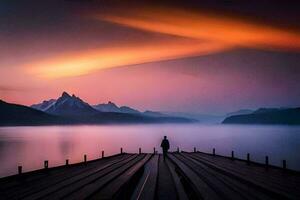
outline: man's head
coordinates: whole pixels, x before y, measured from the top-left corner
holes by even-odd
[[[167,139],[167,136],[164,136],[164,139]]]

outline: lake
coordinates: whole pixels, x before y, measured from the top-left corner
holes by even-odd
[[[64,164],[66,158],[71,163],[79,162],[83,160],[83,155],[87,154],[88,160],[92,159],[99,158],[103,149],[106,156],[119,153],[122,146],[124,152],[138,152],[138,148],[141,147],[143,152],[153,152],[153,146],[160,151],[160,142],[164,134],[168,136],[171,146],[171,150],[175,151],[179,146],[181,150],[192,151],[194,147],[203,152],[212,152],[212,148],[216,148],[216,153],[223,155],[231,155],[231,151],[235,150],[235,156],[241,158],[246,158],[247,153],[251,153],[251,159],[260,162],[264,162],[265,156],[268,155],[271,164],[280,166],[283,159],[287,159],[287,167],[293,169],[300,170],[300,126],[258,126],[254,125],[250,126],[246,125],[214,125],[192,124],[185,125],[179,124],[166,124],[162,125],[117,125],[105,126],[51,126],[29,127],[0,127],[0,175],[1,177],[17,173],[17,166],[22,165],[24,171],[30,171],[36,169],[43,168],[43,160],[49,160],[50,167]]]

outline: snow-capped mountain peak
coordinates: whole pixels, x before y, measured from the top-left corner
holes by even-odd
[[[39,110],[44,111],[46,110],[54,104],[55,104],[56,100],[57,99],[52,99],[48,100],[45,100],[41,103],[31,105],[32,108]]]
[[[98,113],[98,111],[93,108],[87,103],[82,100],[78,97],[77,97],[73,94],[72,96],[67,93],[68,92],[63,92],[61,96],[56,100],[55,99],[47,101],[44,101],[42,104],[46,104],[44,103],[46,102],[48,106],[44,105],[43,110],[44,111],[51,114],[60,115],[69,115],[73,116],[80,115],[92,115]],[[36,105],[40,105],[41,104],[32,105],[33,108],[40,109]],[[47,103],[50,101],[51,101],[51,103]]]

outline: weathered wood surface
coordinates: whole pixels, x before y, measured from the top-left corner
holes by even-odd
[[[156,195],[158,199],[166,200],[171,199],[177,199],[177,197],[176,188],[172,178],[172,176],[166,163],[163,159],[163,156],[159,156],[159,160],[158,167],[159,171],[158,175],[157,188],[157,193]]]
[[[238,180],[254,187],[265,192],[267,192],[273,195],[273,197],[280,197],[284,198],[286,197],[290,198],[297,197],[297,199],[300,199],[300,180],[299,173],[296,172],[286,171],[282,169],[274,167],[270,167],[266,168],[264,166],[253,163],[249,165],[245,162],[240,160],[231,160],[227,158],[223,157],[216,157],[201,153],[183,153],[183,155],[191,157],[196,160],[201,162],[209,167],[232,178]]]
[[[186,152],[176,153],[169,153],[167,158],[164,162],[162,155],[146,154],[142,153],[136,154],[127,154],[125,153],[88,162],[40,170],[23,174],[0,179],[0,199],[144,199],[148,200],[153,199],[178,199],[182,200],[193,199],[229,199],[227,200],[236,199],[300,199],[300,173],[269,166],[268,168],[262,165],[234,159],[197,152],[190,153]]]
[[[156,183],[158,175],[158,163],[159,155],[155,155],[149,160],[151,161],[147,162],[144,168],[144,172],[134,190],[133,194],[132,194],[130,199],[133,200],[139,199],[148,200],[152,200],[155,198],[156,188]]]

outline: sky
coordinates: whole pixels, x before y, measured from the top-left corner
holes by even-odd
[[[229,0],[146,1],[94,0],[87,1],[73,0],[63,0],[25,1],[5,0],[0,2],[0,99],[8,102],[29,105],[60,96],[63,90],[76,95],[91,104],[96,104],[111,101],[143,110],[149,110],[183,112],[194,112],[212,114],[219,114],[247,108],[254,109],[261,107],[293,107],[300,106],[300,92],[299,88],[300,76],[300,15],[300,3],[294,2],[263,0],[259,1]]]

